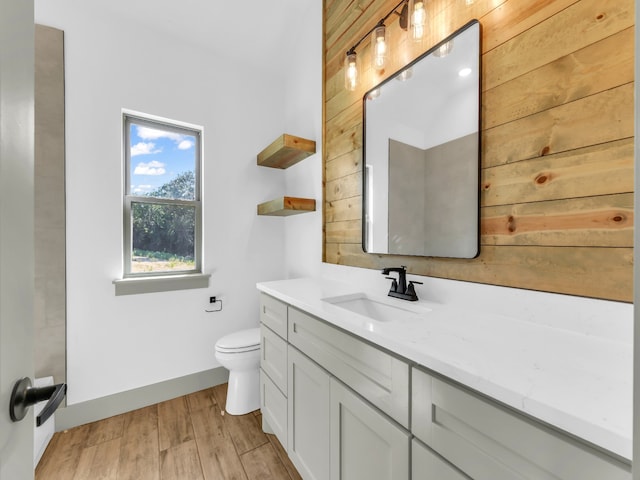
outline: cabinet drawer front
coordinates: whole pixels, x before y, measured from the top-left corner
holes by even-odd
[[[412,480],[469,480],[469,477],[461,472],[441,458],[430,449],[417,440],[412,439]]]
[[[417,437],[476,480],[503,480],[521,479],[560,480],[627,480],[631,479],[629,466],[573,438],[461,388],[443,381],[413,368],[412,430]]]
[[[289,307],[289,342],[295,346],[373,404],[406,428],[409,422],[409,368],[408,364],[322,321]]]
[[[410,458],[410,434],[383,415],[334,378],[330,379],[331,450],[331,480],[408,480],[410,472],[409,464]]]
[[[285,449],[287,448],[287,398],[275,385],[261,368],[260,375],[261,411],[264,421],[266,421],[271,429]]]
[[[281,337],[286,340],[287,336],[287,304],[273,298],[261,292],[260,297],[260,321]]]
[[[261,327],[261,367],[264,371],[281,391],[285,395],[287,391],[287,343],[263,324]]]

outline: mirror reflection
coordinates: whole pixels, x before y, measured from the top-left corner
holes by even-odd
[[[479,135],[480,29],[478,21],[473,21],[449,37],[402,70],[368,92],[364,99],[364,148],[363,249],[370,253],[469,258],[475,257],[479,251]]]

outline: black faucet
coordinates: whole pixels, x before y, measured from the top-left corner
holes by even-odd
[[[384,275],[388,275],[392,272],[398,272],[398,279],[391,277],[385,277],[388,279],[392,280],[392,284],[388,294],[389,296],[410,301],[415,301],[419,300],[415,291],[414,284],[422,284],[422,282],[414,281],[409,281],[408,286],[406,279],[406,269],[405,265],[400,267],[388,267],[383,269],[381,273]]]

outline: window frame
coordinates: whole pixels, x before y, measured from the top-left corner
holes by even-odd
[[[187,277],[202,275],[202,210],[201,187],[202,152],[202,128],[171,120],[148,116],[142,114],[123,111],[122,115],[123,133],[124,184],[123,201],[123,280],[131,280],[148,278],[157,280],[161,277]],[[173,199],[135,195],[131,193],[131,171],[132,167],[131,146],[131,124],[192,136],[195,138],[195,184],[193,200]],[[159,204],[195,207],[194,256],[195,268],[187,270],[148,272],[132,272],[133,236],[133,226],[132,203]]]

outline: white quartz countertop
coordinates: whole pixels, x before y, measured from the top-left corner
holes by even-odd
[[[259,283],[259,290],[436,372],[527,414],[628,459],[632,457],[632,369],[633,347],[631,342],[624,342],[519,319],[517,315],[509,316],[493,314],[466,308],[463,301],[458,305],[388,299],[401,305],[409,303],[430,308],[422,320],[390,323],[374,321],[322,300],[330,297],[364,292],[356,286],[316,277]],[[386,298],[386,292],[374,292],[373,295]]]

